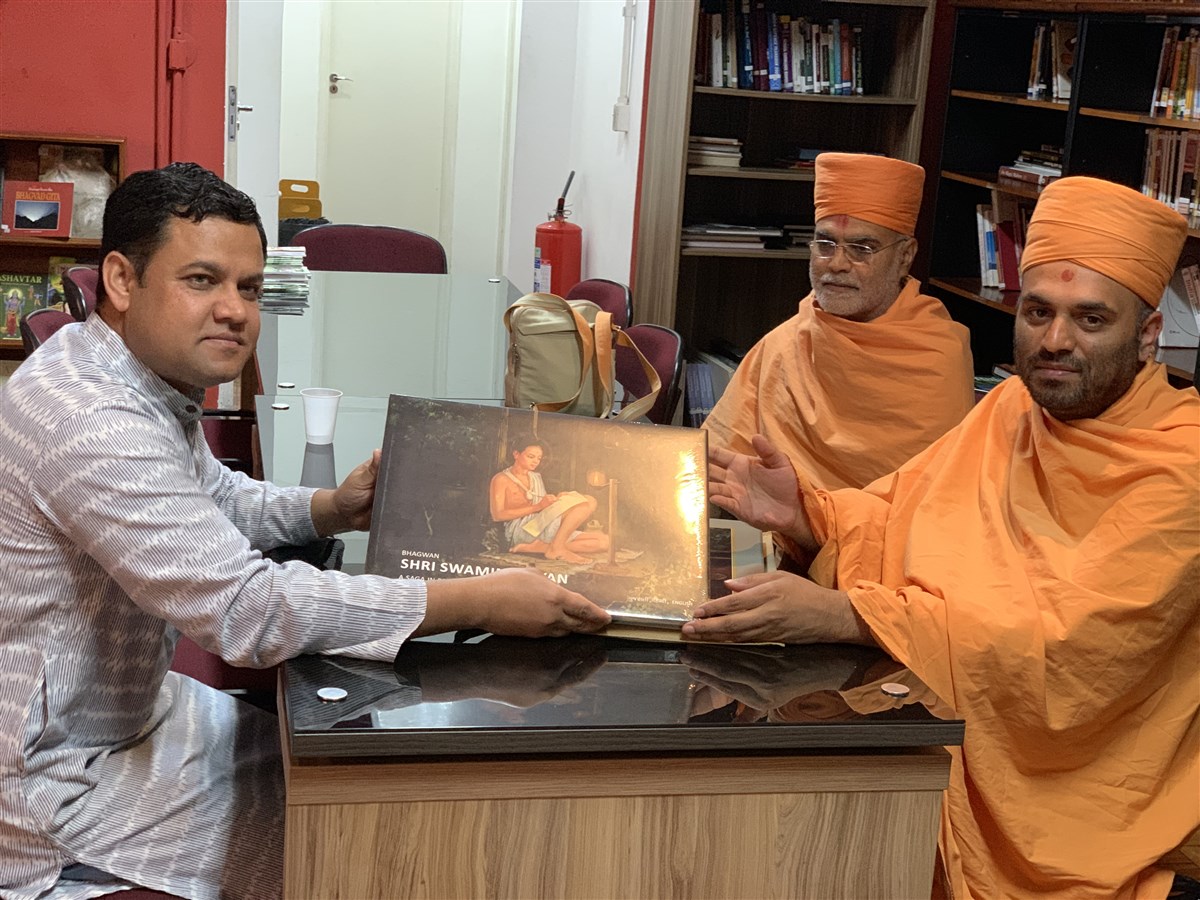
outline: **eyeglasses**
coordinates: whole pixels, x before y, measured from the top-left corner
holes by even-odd
[[[865,264],[870,262],[875,254],[908,240],[905,236],[891,243],[878,247],[857,243],[841,243],[836,241],[821,239],[810,241],[808,245],[812,254],[818,259],[832,259],[835,255],[838,248],[841,247],[850,263]]]

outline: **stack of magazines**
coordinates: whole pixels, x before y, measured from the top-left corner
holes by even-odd
[[[305,247],[269,247],[266,258],[263,290],[260,306],[261,312],[279,315],[302,315],[308,307],[309,284],[310,274],[304,263]]]

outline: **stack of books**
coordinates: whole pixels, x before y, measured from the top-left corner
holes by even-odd
[[[688,164],[694,166],[716,166],[737,168],[741,166],[742,152],[742,143],[739,139],[707,136],[693,136],[689,138]]]
[[[1043,144],[1038,150],[1022,150],[1016,160],[1010,165],[1003,165],[998,168],[998,179],[1019,181],[1040,187],[1050,183],[1062,176],[1062,147]]]
[[[806,247],[814,239],[815,233],[815,226],[812,224],[800,224],[798,225],[784,225],[783,229],[788,247]]]
[[[681,237],[681,247],[686,248],[765,250],[769,241],[774,249],[782,243],[785,230],[777,227],[743,226],[718,223],[700,223],[683,227]]]
[[[304,263],[305,247],[269,247],[266,258],[263,290],[260,306],[261,312],[279,315],[302,315],[308,307],[310,273]]]

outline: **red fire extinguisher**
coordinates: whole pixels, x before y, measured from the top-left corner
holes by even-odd
[[[535,233],[534,292],[547,292],[562,296],[581,280],[582,227],[566,221],[565,198],[575,173],[571,171],[554,212],[549,215],[548,221],[538,226]]]

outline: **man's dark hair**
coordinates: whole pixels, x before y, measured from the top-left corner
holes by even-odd
[[[543,454],[547,456],[548,448],[546,444],[531,433],[523,433],[510,440],[509,445],[510,453],[520,453],[532,446],[536,446],[543,450]]]
[[[167,225],[172,217],[197,223],[211,216],[226,219],[237,224],[252,224],[258,229],[265,259],[267,244],[266,235],[254,202],[249,196],[228,184],[214,173],[195,163],[173,163],[160,169],[140,171],[131,175],[117,187],[108,199],[105,207],[100,252],[101,271],[108,252],[120,252],[130,260],[140,284],[151,257],[166,241]],[[102,272],[96,287],[98,305],[106,296]]]

